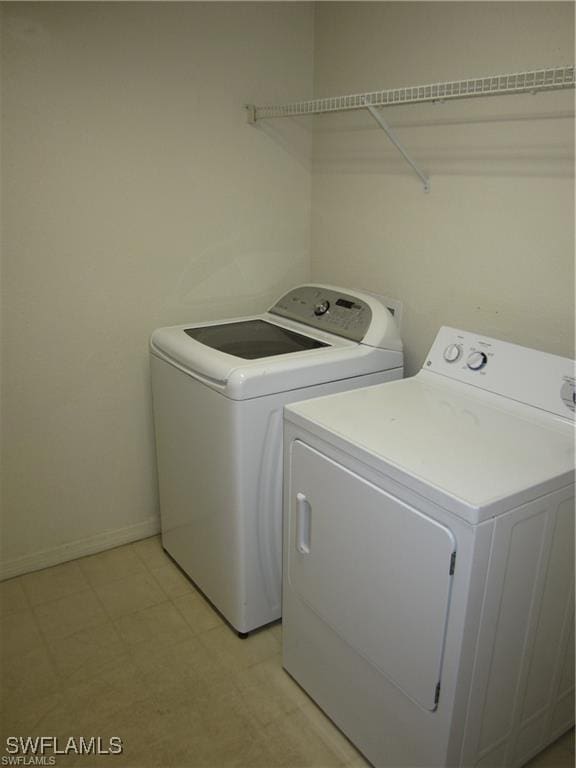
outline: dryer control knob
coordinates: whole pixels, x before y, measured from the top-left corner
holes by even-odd
[[[565,381],[562,386],[560,395],[563,401],[568,408],[572,411],[576,411],[576,386],[574,382],[570,381]]]
[[[330,307],[330,303],[328,300],[324,300],[315,305],[314,311],[314,315],[319,316],[324,315]]]
[[[472,370],[477,371],[483,369],[487,362],[487,356],[484,352],[476,351],[470,354],[467,360],[467,367]]]
[[[449,363],[453,363],[458,361],[462,355],[462,348],[460,344],[453,343],[449,345],[444,351],[443,356],[445,361]]]

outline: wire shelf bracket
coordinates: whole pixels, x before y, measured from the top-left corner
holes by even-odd
[[[430,191],[430,183],[429,178],[418,166],[405,149],[379,110],[372,106],[367,106],[366,109],[385,132],[389,139],[399,151],[402,156],[415,172],[422,181],[425,193]]]
[[[430,189],[429,179],[420,169],[403,147],[380,111],[375,107],[386,107],[429,102],[433,103],[459,99],[500,95],[531,94],[552,90],[575,89],[575,65],[559,67],[551,67],[521,72],[393,89],[289,103],[282,105],[245,105],[248,123],[252,125],[263,119],[304,116],[366,109],[386,133],[389,138],[422,181],[426,192]]]

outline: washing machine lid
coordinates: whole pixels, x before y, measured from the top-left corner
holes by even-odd
[[[266,313],[260,315],[238,318],[216,323],[189,324],[158,329],[152,334],[150,346],[151,353],[230,398],[239,400],[252,398],[402,367],[403,363],[403,352],[364,345],[342,337],[305,326],[288,318]],[[259,353],[267,350],[270,355],[258,357]],[[229,330],[226,326],[236,326]]]
[[[251,360],[314,349],[318,349],[329,346],[327,342],[304,335],[267,321],[263,319],[254,319],[234,322],[187,328],[183,331],[193,339],[211,348],[239,358]]]
[[[305,284],[292,289],[278,299],[268,312],[260,315],[156,329],[151,338],[152,353],[234,399],[251,398],[403,367],[402,343],[393,314],[399,307],[398,303],[365,291],[349,290],[321,284]]]
[[[468,521],[475,524],[574,482],[574,428],[571,422],[540,410],[427,372],[421,372],[415,377],[290,405],[284,409],[287,420],[316,435]]]

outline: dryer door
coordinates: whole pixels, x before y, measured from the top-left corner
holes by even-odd
[[[301,442],[296,440],[292,445],[287,558],[288,577],[291,586],[306,604],[347,643],[419,705],[429,710],[436,709],[451,585],[452,556],[456,548],[454,536],[449,529],[400,500]]]

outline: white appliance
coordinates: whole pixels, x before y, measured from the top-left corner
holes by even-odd
[[[285,499],[283,617],[284,667],[376,767],[419,766],[520,766],[574,724],[574,364],[570,360],[445,327],[440,330],[422,370],[413,378],[291,405],[285,409]]]
[[[155,330],[151,339],[151,361],[163,546],[241,636],[281,616],[282,446],[282,409],[285,403],[402,377],[403,367],[402,344],[392,315],[383,302],[372,295],[321,285],[306,285],[291,290],[263,315]]]

